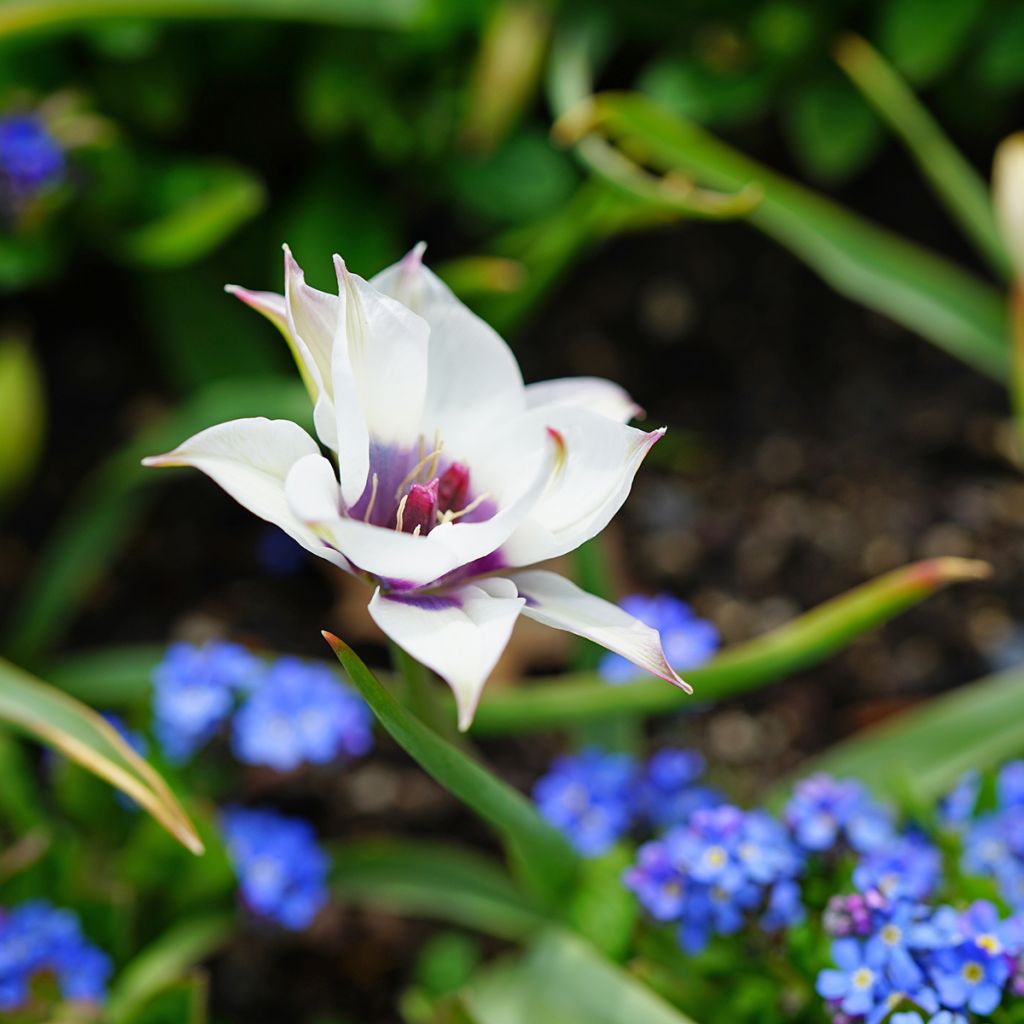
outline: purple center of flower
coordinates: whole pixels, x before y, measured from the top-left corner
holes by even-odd
[[[423,442],[415,449],[403,449],[389,446],[371,445],[369,481],[361,497],[348,511],[348,516],[380,527],[426,537],[437,525],[450,522],[481,522],[490,519],[497,512],[497,505],[489,493],[474,495],[470,487],[470,469],[462,462],[445,460],[439,443],[432,451],[425,452]]]

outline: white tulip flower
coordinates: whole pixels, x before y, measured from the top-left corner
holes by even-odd
[[[455,694],[461,730],[470,725],[484,684],[498,660],[520,614],[597,642],[657,676],[690,690],[666,661],[658,632],[553,572],[528,567],[571,551],[601,531],[626,499],[639,466],[664,429],[647,433],[625,424],[640,410],[619,386],[597,378],[563,379],[525,386],[513,353],[495,331],[467,308],[422,262],[423,245],[369,281],[351,273],[336,255],[338,296],[311,288],[285,246],[285,295],[228,288],[275,323],[288,338],[314,402],[314,423],[321,445],[294,422],[252,417],[207,428],[167,454],[143,460],[150,466],[192,466],[204,472],[251,512],[282,529],[308,550],[374,586],[369,612],[381,629],[401,648],[445,679]]]

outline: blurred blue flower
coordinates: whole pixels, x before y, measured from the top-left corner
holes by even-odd
[[[997,795],[999,806],[1004,809],[1024,806],[1024,760],[1017,760],[1006,763],[999,772],[997,779]]]
[[[667,661],[676,669],[696,668],[708,661],[718,649],[720,642],[718,631],[713,624],[694,615],[688,604],[669,594],[660,594],[652,597],[636,594],[624,598],[621,603],[622,608],[645,624],[659,631]],[[639,676],[637,667],[618,654],[608,653],[601,659],[598,673],[609,683],[616,685],[635,681]]]
[[[976,808],[981,786],[981,774],[975,770],[967,770],[960,778],[955,786],[940,802],[938,811],[939,819],[946,827],[959,831],[972,817]]]
[[[69,910],[56,908],[42,899],[24,903],[9,911],[0,911],[0,1011],[16,1011],[29,1000],[31,982],[41,973],[55,976],[62,999],[102,1002],[106,995],[106,984],[113,968],[109,957],[85,938],[76,915]]]
[[[678,919],[683,912],[689,883],[685,873],[685,866],[677,863],[673,856],[673,844],[670,837],[663,840],[654,840],[643,844],[637,849],[637,862],[623,873],[623,884],[635,894],[640,904],[656,921],[670,921]]]
[[[711,788],[693,784],[704,772],[704,758],[696,751],[671,748],[665,748],[652,755],[645,766],[639,786],[638,798],[641,816],[653,826],[660,829],[685,823],[695,810],[725,803],[723,798]]]
[[[582,855],[590,857],[597,856],[609,849],[616,841],[628,832],[633,822],[638,772],[634,759],[624,754],[610,754],[591,748],[578,754],[559,757],[554,761],[548,774],[539,779],[533,790],[533,798],[542,817],[564,834]]]
[[[832,958],[837,967],[823,970],[818,975],[816,989],[823,998],[839,1007],[843,1012],[852,1016],[867,1016],[879,1004],[883,1004],[889,988],[877,957],[861,942],[853,938],[836,939],[831,946]]]
[[[17,206],[29,199],[35,192],[59,182],[65,175],[65,155],[62,147],[51,134],[40,117],[29,113],[19,113],[0,118],[0,187],[9,203]]]
[[[930,971],[932,980],[944,1007],[953,1010],[969,1010],[977,1014],[988,1015],[999,1005],[1010,970],[1006,958],[1000,955],[991,955],[974,943],[964,943],[953,949],[940,950],[934,956]]]
[[[913,832],[893,839],[888,843],[863,855],[853,872],[853,883],[862,893],[873,888],[889,899],[923,900],[934,892],[941,880],[942,866],[940,851],[922,836]]]
[[[771,932],[780,931],[800,923],[806,918],[806,910],[803,900],[801,887],[797,881],[790,879],[785,879],[774,884],[769,891],[767,907],[761,919],[761,924],[765,931]]]
[[[305,563],[307,553],[298,543],[276,526],[267,525],[262,529],[257,541],[257,559],[264,572],[276,577],[285,577],[295,574]]]
[[[240,645],[215,640],[201,647],[183,643],[171,644],[153,675],[153,708],[154,732],[167,757],[177,763],[185,762],[214,735],[231,714],[238,694],[252,687],[265,671],[261,661]]]
[[[236,756],[244,763],[269,766],[279,771],[290,771],[305,763],[324,764],[342,756],[357,757],[367,753],[373,746],[373,715],[361,697],[342,683],[332,669],[322,664],[306,662],[294,657],[282,657],[272,664],[234,718],[232,744]]]
[[[965,872],[996,880],[1001,897],[1014,909],[1024,909],[1024,805],[1010,805],[1006,809],[979,816],[965,831],[963,838],[962,868]]]
[[[328,859],[317,843],[313,828],[305,821],[263,809],[228,808],[222,815],[222,827],[230,858],[238,876],[242,901],[253,913],[273,920],[292,930],[301,930],[309,926],[328,901],[327,879]]]
[[[830,849],[845,839],[854,850],[863,853],[877,848],[891,839],[893,829],[891,817],[885,808],[872,797],[863,785],[855,780],[837,780],[826,774],[818,774],[799,782],[784,810],[784,818],[800,846],[811,852],[822,852]]]

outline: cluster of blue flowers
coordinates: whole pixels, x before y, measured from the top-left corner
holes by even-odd
[[[323,764],[341,757],[358,757],[372,749],[372,714],[359,695],[344,685],[330,667],[285,656],[267,664],[239,645],[215,641],[201,647],[184,644],[171,645],[154,674],[153,709],[155,734],[169,759],[183,764],[231,721],[232,749],[242,762],[288,771],[307,763]]]
[[[534,788],[533,797],[542,817],[562,832],[582,855],[592,858],[605,852],[638,825],[662,829],[685,822],[696,809],[718,805],[722,797],[697,782],[704,770],[704,760],[694,751],[666,749],[654,754],[644,767],[628,754],[607,753],[591,748],[578,754],[559,757]]]
[[[40,117],[30,113],[17,113],[0,118],[0,197],[9,212],[16,212],[42,190],[60,183],[66,174],[66,161],[63,148],[52,135]]]
[[[222,828],[231,860],[239,880],[239,893],[244,905],[256,915],[275,921],[291,930],[301,930],[309,926],[328,901],[327,879],[328,859],[318,844],[312,826],[302,820],[264,809],[230,808],[222,814]]]
[[[11,1012],[25,1008],[32,999],[38,983],[50,980],[63,1000],[99,1003],[104,1000],[112,965],[108,956],[84,937],[77,916],[69,910],[56,908],[47,902],[40,900],[24,903],[8,911],[0,911],[0,1011]]]
[[[659,594],[652,597],[636,593],[625,598],[621,603],[623,609],[660,633],[663,647],[667,660],[675,669],[682,670],[696,668],[708,661],[718,649],[720,640],[716,627],[709,621],[696,617],[688,604],[669,594]],[[620,655],[608,652],[601,660],[598,672],[606,682],[616,685],[635,681],[643,675],[635,665]]]
[[[888,1019],[903,1024],[964,1024],[969,1013],[988,1017],[1009,993],[1018,997],[1024,990],[1022,962],[1024,922],[1014,917],[1002,918],[993,904],[979,900],[959,914],[952,906],[932,907],[906,899],[887,899],[875,892],[867,896],[833,899],[826,917],[826,926],[835,937],[831,950],[835,967],[820,972],[816,987],[834,1013],[836,1021],[876,1024]]]

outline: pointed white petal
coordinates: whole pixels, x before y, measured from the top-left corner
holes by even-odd
[[[506,645],[524,602],[516,593],[516,587],[506,579],[487,579],[432,595],[395,596],[376,591],[369,606],[370,613],[376,623],[397,645],[445,679],[455,695],[460,730],[466,730],[471,723],[484,685]]]
[[[526,602],[523,613],[539,622],[587,638],[624,657],[641,668],[680,687],[689,693],[693,690],[679,677],[666,660],[658,632],[630,615],[618,606],[587,593],[568,580],[554,573],[542,570],[531,570],[509,574],[511,579]]]
[[[421,243],[402,260],[378,274],[370,282],[376,289],[398,300],[426,320],[430,327],[428,385],[423,419],[428,438],[438,428],[449,451],[457,458],[464,439],[469,439],[488,422],[499,422],[517,416],[524,409],[524,387],[517,361],[506,343],[493,329],[461,302],[441,280],[421,263],[424,247]]]
[[[526,403],[528,408],[541,408],[564,407],[583,408],[621,423],[643,416],[644,411],[621,386],[603,378],[591,377],[577,377],[548,380],[526,386]]]
[[[664,428],[647,433],[583,409],[564,407],[550,407],[532,411],[526,417],[536,417],[537,424],[544,423],[555,433],[564,447],[563,465],[526,520],[502,547],[509,565],[530,565],[568,552],[600,532],[623,504],[630,491],[634,476],[648,451],[664,434]]]
[[[285,420],[270,420],[261,417],[231,421],[208,428],[188,440],[171,452],[143,460],[146,466],[192,466],[204,472],[249,511],[282,529],[309,551],[345,568],[346,562],[338,553],[327,548],[312,530],[292,513],[285,496],[285,480],[293,466],[301,460],[312,455],[319,458],[319,449],[315,441],[296,424]]]
[[[233,295],[252,308],[258,311],[274,324],[281,332],[287,332],[287,315],[284,296],[275,292],[252,290],[234,285],[226,285],[224,291]]]
[[[285,244],[285,308],[288,330],[293,347],[314,397],[314,423],[318,435],[324,444],[336,451],[337,445],[331,366],[332,347],[339,315],[339,301],[337,297],[306,285],[303,271]]]

